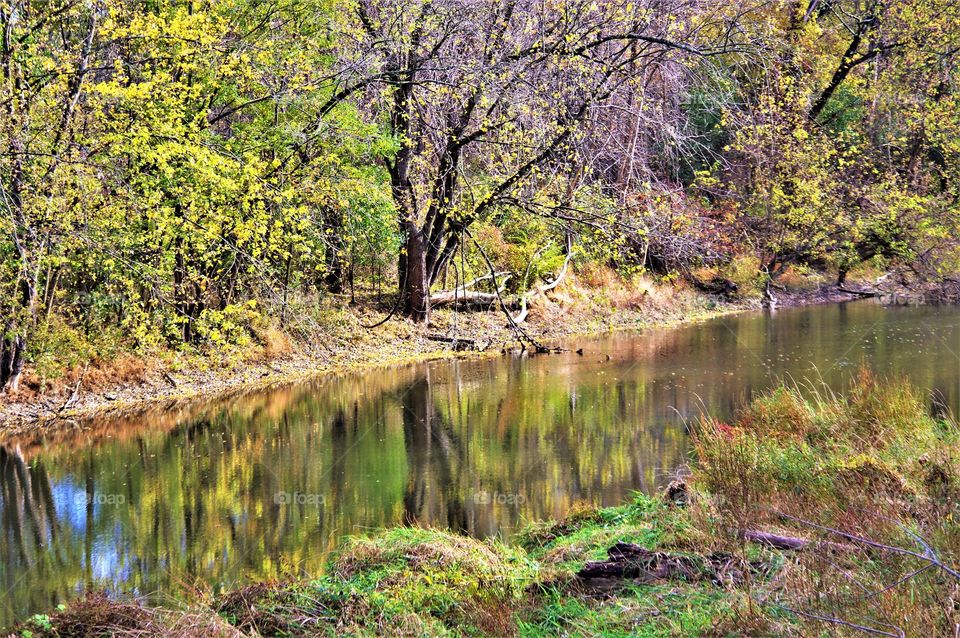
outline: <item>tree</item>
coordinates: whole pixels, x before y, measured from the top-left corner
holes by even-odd
[[[851,266],[871,258],[910,259],[929,251],[930,240],[951,236],[949,206],[944,200],[946,182],[935,183],[928,178],[941,172],[942,154],[929,137],[929,113],[938,110],[947,122],[956,72],[958,10],[955,4],[938,0],[914,0],[896,3],[851,1],[823,2],[817,0],[779,4],[741,24],[764,41],[768,54],[733,68],[738,99],[728,102],[723,115],[731,140],[715,170],[722,185],[710,194],[717,200],[735,201],[743,217],[741,224],[762,256],[761,269],[774,277],[792,263],[836,267],[841,284]],[[937,217],[936,231],[928,224]]]
[[[0,131],[0,206],[4,211],[3,225],[8,241],[0,313],[3,317],[3,333],[0,342],[0,390],[17,388],[23,369],[29,331],[37,324],[41,273],[55,240],[77,210],[83,185],[90,174],[83,165],[84,151],[77,145],[76,134],[84,85],[88,78],[100,12],[81,1],[32,2],[28,0],[6,0],[0,4],[0,104],[4,116]]]
[[[515,0],[472,2],[464,0],[408,0],[398,3],[363,0],[357,6],[361,38],[353,48],[370,52],[365,61],[366,78],[373,78],[365,97],[372,117],[385,119],[399,149],[387,162],[391,188],[404,241],[399,270],[400,291],[407,315],[421,322],[429,317],[429,289],[462,242],[470,224],[501,207],[517,207],[540,215],[569,214],[568,174],[575,167],[574,148],[588,118],[626,81],[638,74],[647,65],[668,65],[674,53],[705,55],[695,42],[710,33],[709,20],[691,17],[692,2],[650,3],[575,0],[554,4]]]

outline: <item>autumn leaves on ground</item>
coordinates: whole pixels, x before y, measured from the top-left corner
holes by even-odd
[[[182,602],[180,609],[150,609],[94,594],[49,614],[35,616],[15,629],[17,635],[40,637],[120,635],[241,636],[409,635],[414,636],[760,636],[885,635],[949,636],[960,621],[958,609],[960,538],[955,518],[960,488],[960,430],[951,419],[927,414],[925,398],[914,388],[897,380],[880,380],[861,370],[848,396],[839,398],[820,386],[781,388],[755,399],[729,424],[705,418],[695,426],[695,455],[689,470],[659,496],[638,496],[623,506],[608,509],[576,508],[562,520],[533,523],[511,544],[471,539],[440,530],[400,527],[347,541],[322,575],[309,579],[254,583],[227,594]]]

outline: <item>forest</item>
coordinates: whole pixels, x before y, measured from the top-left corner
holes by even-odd
[[[818,271],[842,285],[848,272],[866,263],[909,282],[948,282],[957,269],[960,120],[957,61],[960,54],[960,6],[949,0],[796,0],[719,3],[696,0],[3,0],[0,4],[0,282],[3,329],[0,387],[15,392],[26,365],[55,377],[66,365],[159,349],[213,349],[255,341],[269,328],[307,340],[326,303],[379,303],[390,317],[426,322],[437,304],[526,307],[525,292],[586,264],[732,296],[774,284],[786,272]]]

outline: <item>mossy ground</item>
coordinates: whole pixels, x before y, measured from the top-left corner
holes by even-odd
[[[957,505],[960,501],[960,430],[951,419],[929,415],[923,395],[904,382],[879,380],[863,371],[846,397],[813,388],[783,388],[754,399],[731,424],[705,419],[695,435],[695,457],[678,498],[640,495],[618,508],[577,507],[563,520],[532,524],[510,544],[466,538],[445,531],[403,527],[348,541],[320,578],[255,584],[195,607],[186,613],[152,610],[92,597],[26,623],[15,631],[24,636],[176,635],[321,636],[333,635],[484,636],[839,636],[864,634],[855,625],[895,635],[949,636],[960,621],[960,581],[935,564],[955,565],[960,553]],[[718,552],[752,568],[728,582],[705,577],[625,582],[614,589],[596,590],[576,575],[586,561],[606,559],[608,547],[622,541],[702,564]],[[797,552],[777,550],[743,540],[748,529],[834,543]],[[871,539],[868,548],[856,538]]]

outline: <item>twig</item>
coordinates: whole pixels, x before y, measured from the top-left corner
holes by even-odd
[[[860,598],[863,600],[869,600],[889,591],[935,566],[932,562],[918,569],[911,572],[879,590],[863,596]]]
[[[890,626],[898,632],[892,633],[883,630],[854,623],[835,617],[821,615],[789,608],[781,605],[776,605],[781,609],[795,615],[820,621],[839,625],[871,634],[876,635],[887,636],[893,638],[906,638],[903,630],[898,627]]]
[[[77,399],[79,390],[88,370],[89,364],[84,366],[84,370],[73,389],[70,397],[56,410],[56,415],[73,406]]]
[[[841,536],[855,542],[878,549],[913,557],[927,562],[938,567],[943,571],[960,581],[960,572],[942,563],[935,553],[927,552],[923,554],[910,550],[877,542],[863,537],[801,519],[773,509],[775,514],[783,518],[824,531]]]
[[[393,306],[387,315],[381,320],[370,325],[365,324],[361,322],[360,325],[365,329],[370,330],[378,327],[388,322],[394,315],[398,309],[404,296],[403,292],[406,288],[407,276],[407,270],[405,267],[403,281],[400,287],[400,294],[398,294]]]

